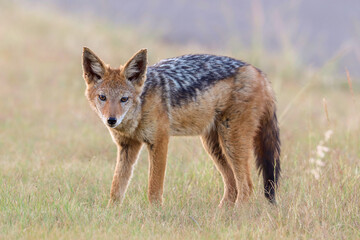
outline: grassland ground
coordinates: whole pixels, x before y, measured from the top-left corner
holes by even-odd
[[[217,209],[223,190],[223,182],[213,163],[203,149],[199,139],[186,137],[173,138],[170,143],[164,196],[165,200],[162,208],[150,207],[146,196],[148,164],[145,147],[139,159],[123,205],[106,209],[115,160],[116,150],[106,129],[90,109],[84,95],[85,85],[81,75],[81,51],[83,44],[92,47],[105,60],[115,65],[126,60],[139,48],[148,47],[150,64],[160,59],[186,53],[210,51],[196,46],[179,47],[166,45],[152,36],[141,36],[129,29],[119,29],[104,22],[89,21],[85,23],[70,16],[63,16],[59,13],[27,9],[1,1],[0,6],[0,86],[0,223],[0,239],[26,238],[67,239],[71,238],[86,239],[112,238],[169,239],[360,239],[360,141],[359,114],[360,100],[359,87],[354,80],[351,94],[346,76],[334,76],[328,68],[314,69],[297,65],[295,60],[289,61],[282,55],[264,54],[267,58],[260,58],[254,52],[230,47],[213,51],[218,54],[225,54],[248,61],[265,71],[273,83],[277,95],[282,144],[282,175],[277,207],[270,206],[264,198],[261,179],[253,166],[254,193],[249,202],[239,209]]]

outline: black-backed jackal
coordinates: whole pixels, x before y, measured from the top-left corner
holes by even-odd
[[[83,76],[87,84],[86,95],[90,104],[106,126],[118,148],[116,165],[112,183],[109,204],[123,200],[139,152],[143,144],[147,146],[149,154],[149,167],[148,198],[151,203],[162,203],[162,198],[169,136],[189,136],[200,135],[205,149],[212,158],[224,181],[224,195],[219,205],[241,203],[249,198],[253,186],[250,174],[249,163],[253,151],[256,157],[256,164],[263,175],[265,195],[271,202],[275,203],[275,191],[280,174],[280,143],[274,94],[269,82],[261,71],[246,63],[229,57],[209,55],[189,55],[163,60],[152,66],[147,66],[147,49],[139,50],[124,66],[112,68],[107,65],[88,48],[83,48]]]

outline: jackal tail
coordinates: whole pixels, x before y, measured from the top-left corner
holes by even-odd
[[[280,166],[280,140],[278,122],[277,120],[275,103],[273,101],[272,104],[267,105],[267,108],[265,112],[260,121],[260,125],[256,136],[254,140],[254,147],[256,159],[256,164],[260,174],[262,171],[264,186],[264,192],[265,196],[271,203],[276,204],[275,193],[277,187],[281,169]]]

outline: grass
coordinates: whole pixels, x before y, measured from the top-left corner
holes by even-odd
[[[216,209],[223,192],[222,178],[202,148],[198,138],[173,138],[169,144],[168,162],[164,197],[165,201],[163,208],[149,207],[146,195],[148,165],[146,149],[142,151],[123,205],[110,209],[106,209],[115,160],[116,150],[106,129],[91,110],[84,96],[85,85],[82,78],[80,59],[82,45],[87,45],[114,66],[124,61],[140,48],[148,47],[151,64],[162,58],[193,52],[211,51],[194,46],[169,46],[157,40],[156,36],[144,36],[131,30],[89,20],[84,23],[77,19],[54,12],[45,13],[44,9],[27,9],[0,1],[1,40],[0,45],[0,94],[2,98],[0,104],[0,239],[24,238],[29,239],[98,239],[102,238],[181,239],[360,239],[360,168],[359,89],[354,77],[351,91],[349,90],[346,75],[338,77],[327,75],[322,68],[318,70],[295,66],[286,67],[287,63],[279,56],[266,55],[257,65],[265,71],[273,82],[278,100],[278,113],[281,117],[282,159],[283,172],[277,207],[270,206],[263,197],[261,180],[253,166],[254,193],[250,201],[239,209]],[[316,157],[316,147],[330,128],[334,133],[326,144],[329,150],[322,159],[325,165],[320,168],[318,180],[311,172],[316,166],[308,159]],[[252,59],[252,52],[236,50],[232,52],[224,48],[214,52],[244,59]],[[323,98],[326,98],[328,119],[323,106]],[[332,84],[326,84],[327,78],[332,78]]]

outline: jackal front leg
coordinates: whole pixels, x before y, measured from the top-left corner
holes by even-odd
[[[162,204],[162,198],[165,174],[167,153],[169,137],[165,134],[162,136],[158,136],[156,142],[153,144],[148,144],[149,160],[149,170],[148,191],[148,198],[151,204]]]
[[[142,145],[142,143],[137,141],[129,140],[128,141],[120,143],[118,146],[117,161],[112,182],[109,204],[107,205],[109,206],[116,202],[120,202],[121,203],[124,198],[125,193],[131,177],[132,175],[134,163],[136,162],[138,155]]]

